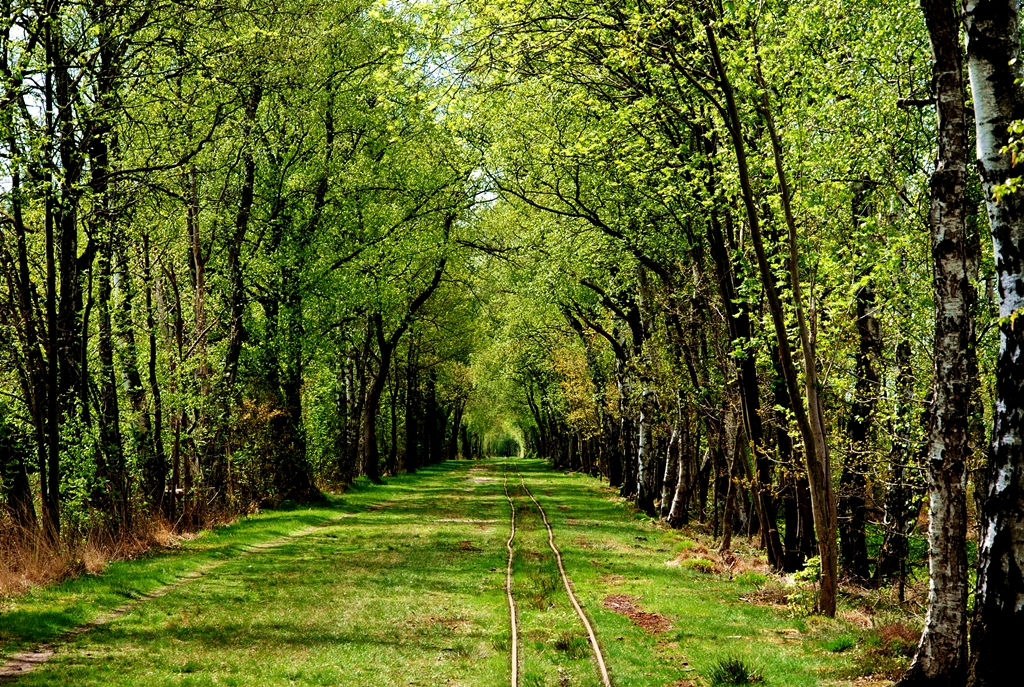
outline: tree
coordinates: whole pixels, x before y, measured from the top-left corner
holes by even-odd
[[[926,460],[930,493],[929,522],[929,603],[925,627],[915,659],[900,684],[963,684],[967,665],[966,465],[970,450],[968,417],[971,403],[974,292],[970,277],[975,260],[965,226],[966,152],[967,140],[958,13],[955,4],[941,0],[928,0],[922,4],[933,55],[933,93],[937,114],[938,154],[931,180],[931,206],[930,217],[935,294],[934,381]]]
[[[1014,193],[1001,194],[999,189],[1010,182],[1014,159],[1008,148],[1013,124],[1024,118],[1024,95],[1020,87],[1024,74],[1020,62],[1019,17],[1016,3],[972,0],[966,6],[967,59],[975,117],[978,162],[992,236],[999,301],[999,352],[996,366],[993,426],[984,486],[985,496],[981,512],[978,573],[975,595],[975,614],[971,629],[970,685],[999,685],[1015,668],[1015,650],[1024,639],[1024,457],[1021,451],[1024,409],[1024,320],[1017,318],[1024,301],[1024,194]]]

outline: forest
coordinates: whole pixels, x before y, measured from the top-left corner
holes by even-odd
[[[900,685],[1005,685],[1024,640],[1024,323],[1024,194],[1015,164],[1024,152],[1024,72],[1017,2],[926,0],[490,0],[4,0],[0,50],[0,569],[4,595],[54,578],[88,542],[144,541],[156,523],[183,534],[283,504],[313,503],[356,482],[377,483],[455,458],[537,455],[558,471],[598,476],[638,513],[673,528],[704,527],[722,552],[748,536],[778,575],[812,569],[819,578],[812,611],[834,617],[845,589],[927,588],[919,644]]]

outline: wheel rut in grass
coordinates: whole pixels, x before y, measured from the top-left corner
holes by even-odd
[[[205,576],[228,563],[262,551],[267,551],[309,535],[348,516],[346,513],[326,519],[322,522],[272,540],[242,547],[238,555],[231,558],[204,564],[183,575],[176,581],[140,595],[132,601],[110,611],[101,614],[91,620],[65,632],[53,641],[40,644],[30,649],[12,654],[0,666],[0,684],[6,683],[41,666],[51,659],[58,648],[79,636],[108,623],[126,614],[144,602],[162,597],[175,590],[193,581]]]
[[[516,464],[516,469],[523,489],[538,509],[548,533],[548,544],[555,556],[561,579],[573,607],[588,634],[589,642],[598,664],[600,674],[604,687],[612,687],[612,685],[602,652],[592,625],[586,615],[574,592],[571,581],[566,572],[561,553],[555,543],[553,530],[543,507],[534,496],[526,484],[523,476]]]

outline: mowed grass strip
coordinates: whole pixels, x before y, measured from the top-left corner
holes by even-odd
[[[118,564],[107,574],[34,593],[0,616],[0,627],[13,638],[4,648],[41,637],[124,604],[127,598],[168,583],[212,559],[226,563],[159,598],[141,601],[132,611],[64,644],[48,664],[16,680],[17,685],[472,685],[509,684],[510,631],[504,587],[509,510],[501,485],[502,459],[476,462],[452,462],[388,480],[385,486],[361,485],[322,507],[266,514],[195,540],[176,553]],[[743,602],[754,587],[717,575],[665,564],[684,535],[632,515],[611,490],[590,477],[552,472],[542,461],[518,460],[519,469],[548,514],[577,595],[593,623],[616,687],[702,685],[722,659],[738,658],[769,685],[850,684],[834,679],[851,660],[824,648],[814,630],[840,623],[790,616],[787,611]],[[565,594],[539,513],[523,492],[508,481],[519,512],[514,585],[521,621],[521,687],[598,686],[599,678],[583,630]],[[660,614],[669,628],[657,633],[602,605],[612,595],[628,596],[643,612]],[[240,557],[239,551],[345,515],[302,538]]]
[[[61,646],[50,663],[16,680],[17,685],[392,685],[493,684],[508,673],[507,655],[501,648],[508,638],[507,608],[503,588],[506,550],[504,544],[507,506],[500,482],[471,463],[460,461],[390,480],[386,486],[357,488],[332,507],[315,511],[320,521],[345,509],[352,515],[286,544],[238,558],[160,598],[144,601],[132,611]]]
[[[546,511],[576,593],[594,627],[616,687],[706,685],[718,662],[737,657],[771,687],[854,683],[834,677],[849,669],[850,657],[825,651],[808,625],[821,629],[843,624],[839,621],[793,617],[787,610],[757,605],[740,600],[755,591],[754,585],[669,564],[683,535],[651,521],[631,515],[615,491],[586,475],[554,473],[541,461],[521,460],[518,464],[531,490]],[[615,595],[628,595],[643,612],[660,614],[665,619],[642,628],[625,615],[604,607],[603,601]],[[560,685],[549,671],[538,685]],[[580,676],[578,684],[596,684],[596,677]]]

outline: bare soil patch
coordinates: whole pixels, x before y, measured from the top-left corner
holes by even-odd
[[[617,594],[606,596],[602,603],[602,607],[627,616],[636,625],[653,634],[659,634],[665,632],[671,628],[671,624],[668,619],[660,614],[643,611],[636,603],[640,600],[632,595]]]

